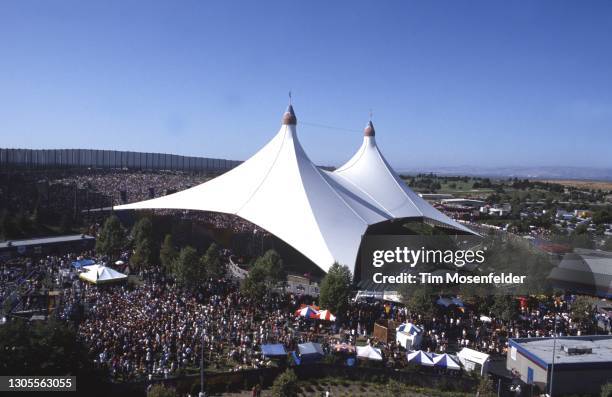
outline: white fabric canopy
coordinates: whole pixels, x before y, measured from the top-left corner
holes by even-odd
[[[199,210],[233,214],[261,227],[289,244],[325,271],[336,261],[349,267],[353,273],[362,237],[370,225],[405,217],[417,217],[430,219],[451,228],[469,232],[469,230],[436,210],[407,187],[392,170],[376,147],[373,139],[367,140],[352,160],[336,172],[329,172],[319,169],[308,157],[297,138],[295,117],[291,105],[284,116],[280,130],[263,148],[239,166],[218,177],[195,187],[162,197],[115,207],[116,210],[137,209],[176,209]]]
[[[362,358],[364,358],[372,360],[377,360],[379,361],[383,359],[381,350],[377,348],[375,348],[369,345],[365,345],[367,346],[357,346],[356,349],[357,353],[357,357]]]
[[[429,355],[425,352],[421,350],[417,350],[412,352],[407,353],[407,361],[411,363],[420,364],[426,366],[434,366],[434,363]]]
[[[317,314],[317,318],[324,320],[331,321],[336,321],[336,316],[332,314],[329,310],[325,309],[327,310],[323,310],[318,313]]]
[[[488,371],[489,356],[488,354],[464,347],[462,350],[457,353],[457,357],[461,363],[467,371],[471,371],[477,369],[480,365],[480,374],[482,375]]]
[[[419,327],[411,323],[405,323],[396,328],[396,342],[406,349],[410,350],[419,348],[421,343],[422,337],[422,329]]]
[[[488,323],[492,322],[492,321],[491,317],[485,316],[486,315],[481,315],[479,319],[480,319],[480,321]]]
[[[438,354],[434,353],[433,356],[432,360],[435,366],[454,370],[458,370],[460,369],[460,365],[449,355],[445,353],[443,354]]]
[[[436,225],[450,228],[473,234],[474,232],[435,209],[421,197],[409,188],[405,182],[394,171],[381,153],[376,143],[373,124],[369,122],[366,128],[366,135],[361,146],[355,155],[346,163],[333,173],[339,183],[349,188],[356,189],[364,194],[390,217],[394,219],[401,218],[421,218],[431,221]]]
[[[94,264],[96,265],[85,266],[86,271],[79,275],[80,278],[92,283],[97,284],[113,282],[126,280],[128,276],[105,266]]]

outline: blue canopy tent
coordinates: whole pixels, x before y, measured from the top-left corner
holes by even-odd
[[[437,304],[441,306],[448,307],[452,304],[452,300],[448,298],[446,298],[440,297],[436,302]]]
[[[79,269],[85,266],[89,266],[95,264],[95,261],[91,259],[81,259],[72,262],[72,266],[78,269]]]
[[[434,366],[434,363],[430,356],[425,352],[420,350],[415,350],[417,351],[407,352],[407,361],[410,363],[417,364],[425,366]]]
[[[458,297],[454,297],[453,299],[452,297],[452,303],[457,306],[460,307],[464,307],[464,305],[463,301],[459,298]]]
[[[302,362],[311,362],[316,361],[325,356],[322,348],[320,344],[316,343],[308,342],[309,343],[298,344],[298,348]]]
[[[283,344],[263,344],[265,345],[261,345],[261,349],[262,353],[265,357],[273,357],[286,356],[287,354],[286,350]]]
[[[432,359],[433,363],[434,361],[434,366],[449,369],[456,370],[460,370],[460,365],[449,355],[445,353],[443,354],[435,354],[434,352]]]
[[[399,326],[396,330],[396,331],[408,333],[408,334],[413,335],[418,334],[423,332],[423,330],[419,327],[411,323],[404,323]]]
[[[461,299],[456,297],[452,298],[441,297],[435,302],[439,305],[447,308],[451,306],[452,305],[459,307],[464,307],[464,303]]]

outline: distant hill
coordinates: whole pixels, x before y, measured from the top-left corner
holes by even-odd
[[[402,174],[427,173],[434,173],[440,175],[451,175],[472,176],[502,178],[509,178],[552,179],[612,181],[612,168],[576,167],[551,166],[541,167],[486,167],[464,166],[457,166],[453,167],[410,168],[398,170]]]

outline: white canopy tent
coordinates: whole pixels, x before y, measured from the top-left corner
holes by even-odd
[[[237,167],[218,177],[195,187],[162,197],[115,207],[116,210],[140,209],[181,209],[210,211],[236,215],[270,232],[290,245],[326,272],[335,261],[347,265],[353,273],[362,237],[370,225],[405,217],[433,220],[439,225],[465,232],[473,232],[439,212],[409,189],[390,168],[376,147],[372,136],[368,137],[357,155],[337,172],[329,172],[319,169],[309,158],[298,140],[296,130],[297,121],[291,104],[283,116],[282,126],[276,136],[254,155]]]
[[[468,371],[476,371],[483,375],[488,372],[489,356],[488,354],[481,352],[468,348],[464,348],[457,353],[457,357],[467,372]]]
[[[357,357],[359,358],[363,358],[371,360],[381,361],[383,358],[381,349],[375,348],[369,345],[365,345],[367,346],[358,346],[356,347]]]
[[[435,366],[448,369],[456,370],[460,370],[460,365],[449,355],[445,353],[439,354],[433,353],[432,360]]]
[[[415,350],[417,351],[412,351],[407,353],[407,360],[409,363],[418,364],[425,366],[434,366],[434,363],[430,356],[425,352],[421,350]]]
[[[405,218],[421,218],[438,226],[449,228],[473,234],[474,232],[440,212],[433,207],[411,189],[407,185],[394,171],[381,153],[376,143],[374,127],[371,120],[366,127],[362,145],[354,156],[346,163],[333,173],[339,183],[350,189],[356,189],[365,195],[392,219]]]
[[[414,350],[419,348],[422,340],[422,332],[423,332],[421,328],[411,323],[405,323],[396,328],[396,342],[406,349],[409,350]]]
[[[87,271],[80,273],[79,277],[84,280],[94,284],[100,284],[116,282],[123,281],[127,280],[127,275],[120,273],[111,268],[101,265],[96,264],[94,265],[86,266],[83,268]]]

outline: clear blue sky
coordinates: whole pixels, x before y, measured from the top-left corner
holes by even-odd
[[[0,147],[91,148],[148,151],[239,159],[246,159],[275,134],[291,88],[298,120],[358,130],[354,132],[298,125],[302,144],[316,163],[337,165],[348,159],[360,144],[362,130],[372,108],[379,146],[396,168],[463,165],[488,166],[531,165],[612,166],[612,1],[344,1],[72,1],[0,0]]]

